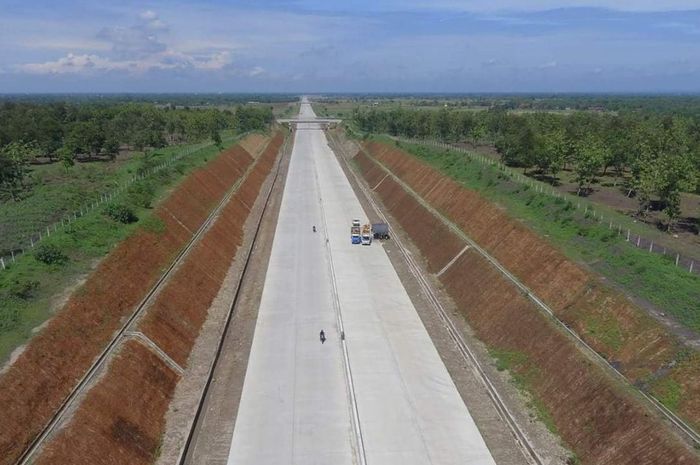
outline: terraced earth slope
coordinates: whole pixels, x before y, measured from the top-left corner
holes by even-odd
[[[474,241],[514,275],[551,308],[555,316],[573,329],[633,383],[647,383],[658,397],[665,380],[672,380],[681,394],[675,410],[691,423],[700,424],[700,379],[698,354],[682,345],[622,295],[603,284],[598,278],[570,260],[524,225],[510,218],[499,208],[401,150],[386,144],[370,142],[353,158],[366,181],[424,254],[431,272],[441,272],[440,279],[478,335],[511,372],[520,385],[532,393],[541,415],[576,453],[583,463],[648,464],[676,464],[699,463],[697,454],[680,442],[656,416],[652,414],[636,395],[583,353],[572,339],[486,259],[472,248],[446,267],[468,243],[425,206],[430,206]]]

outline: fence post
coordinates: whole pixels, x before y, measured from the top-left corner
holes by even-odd
[[[0,257],[0,264],[2,265],[2,269],[4,270],[6,269],[5,265],[4,258]]]
[[[651,241],[649,248],[649,249],[650,254],[653,250],[653,241]]]
[[[629,242],[630,238],[630,229],[628,229],[626,239],[627,242]]]
[[[17,260],[15,260],[15,255],[13,249],[11,252],[11,255],[13,263]]]
[[[34,248],[34,244],[33,239],[30,235],[30,240],[31,248]]]
[[[689,268],[689,272],[692,273],[693,271],[694,263],[695,262],[691,260],[691,263]]]
[[[640,242],[641,236],[638,235],[637,242],[637,247],[640,247]]]
[[[50,230],[48,226],[46,228],[47,233],[47,237],[51,236],[50,235]]]
[[[679,261],[679,254],[677,253],[675,261],[675,265],[677,268]]]

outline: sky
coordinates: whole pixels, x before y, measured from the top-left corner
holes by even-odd
[[[0,93],[107,92],[282,92],[305,93],[353,92],[426,92],[449,93],[501,92],[700,92],[700,0],[344,0],[199,0],[117,1],[85,0],[0,0]]]

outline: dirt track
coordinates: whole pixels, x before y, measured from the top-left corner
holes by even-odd
[[[585,463],[697,463],[697,456],[684,447],[625,392],[586,359],[533,305],[476,253],[468,251],[441,276],[442,281],[482,340],[492,347],[519,355],[513,369],[524,377],[548,408],[561,434]],[[549,300],[557,313],[564,315],[580,302],[583,289],[590,289],[590,277],[521,225],[515,223],[493,206],[425,165],[389,146],[369,143],[366,149],[423,197],[451,219],[542,297]],[[427,257],[431,270],[440,270],[446,263],[445,257],[459,250],[449,232],[444,231],[437,221],[365,154],[359,153],[355,158],[370,187],[376,186],[376,192]],[[640,356],[639,338],[627,338],[619,355],[628,354],[624,367],[632,374],[636,365],[648,360],[653,365],[669,358],[673,344],[657,327],[649,326],[643,316],[625,323],[624,328],[646,340],[646,352]],[[608,289],[592,288],[608,303],[616,297]],[[624,318],[627,303],[613,301],[612,308],[623,308],[620,318]],[[424,222],[420,231],[410,231],[417,218]],[[441,243],[449,252],[436,250]]]

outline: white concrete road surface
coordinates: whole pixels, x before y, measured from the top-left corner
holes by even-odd
[[[297,132],[274,241],[228,461],[229,465],[335,464],[472,464],[487,465],[495,463],[379,241],[369,246],[351,245],[349,230],[353,217],[366,221],[366,215],[326,141],[324,133],[311,124],[301,124]],[[310,104],[303,101],[299,117],[314,118]],[[345,327],[345,344],[340,340],[340,320]],[[328,337],[323,345],[318,338],[322,328]]]

